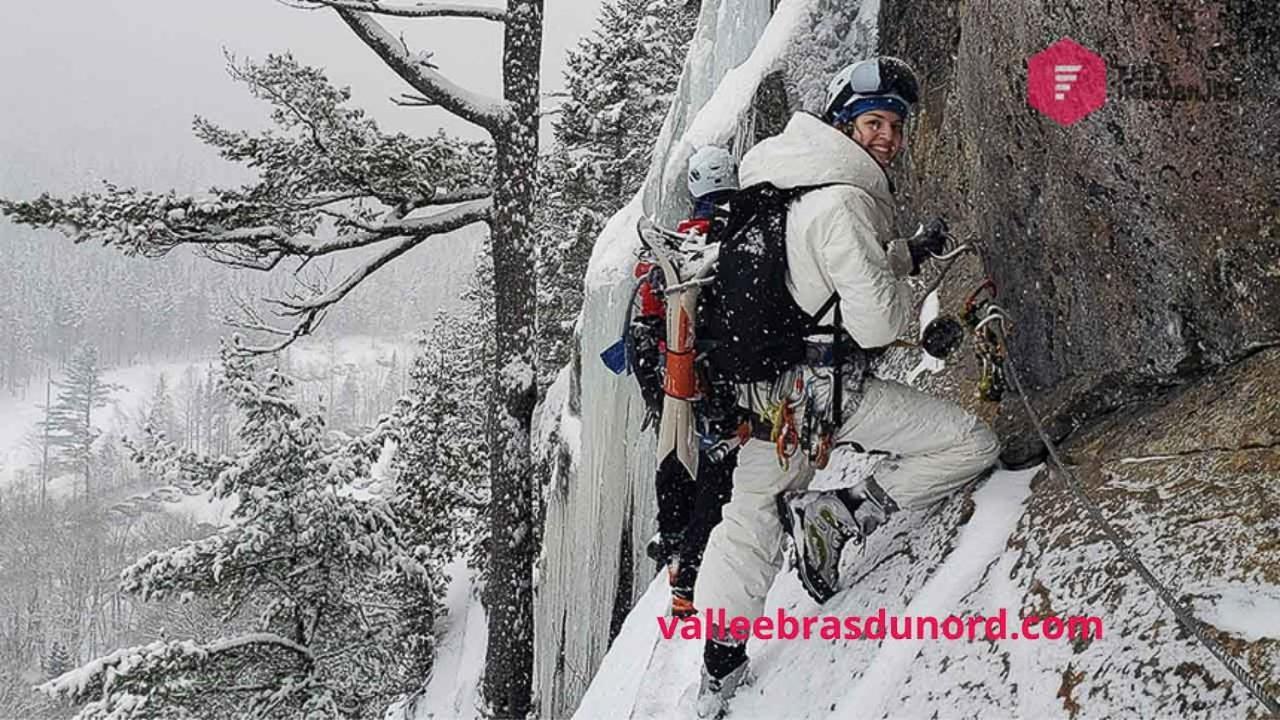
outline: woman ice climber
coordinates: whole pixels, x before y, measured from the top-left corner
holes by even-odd
[[[840,552],[849,540],[860,541],[900,508],[919,508],[933,504],[979,476],[996,462],[1000,444],[986,424],[957,405],[895,382],[868,376],[858,356],[888,345],[908,330],[912,312],[910,290],[901,277],[917,272],[922,261],[943,250],[941,237],[931,236],[891,244],[894,204],[886,171],[903,148],[905,124],[920,93],[911,67],[897,58],[879,57],[854,63],[840,71],[830,83],[822,117],[798,112],[778,136],[761,141],[741,162],[742,194],[764,183],[780,189],[812,188],[789,203],[785,217],[786,289],[802,311],[827,326],[840,325],[855,349],[843,364],[842,401],[830,446],[851,445],[888,452],[890,459],[857,486],[836,491],[807,491],[815,467],[803,452],[783,463],[775,443],[754,439],[772,435],[758,432],[739,451],[732,496],[707,545],[697,586],[698,606],[752,619],[762,614],[766,596],[781,565],[784,531],[791,534],[802,584],[822,603],[838,592]],[[791,407],[793,387],[814,388],[833,377],[830,333],[823,342],[809,342],[803,361],[785,369],[780,379],[740,387],[740,396],[757,417],[785,418],[796,427],[807,427],[804,412],[823,414],[823,407]],[[748,667],[744,638],[730,637],[726,628],[717,628],[706,644],[697,713],[703,717],[721,716]],[[724,267],[726,244],[722,242],[720,261]]]

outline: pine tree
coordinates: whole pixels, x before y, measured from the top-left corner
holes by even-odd
[[[390,468],[395,485],[394,502],[415,559],[427,569],[434,593],[414,596],[400,637],[409,657],[430,657],[434,619],[445,589],[444,566],[461,555],[477,573],[476,582],[484,585],[490,566],[489,527],[484,521],[490,507],[489,450],[493,391],[484,369],[493,361],[493,313],[492,268],[482,255],[475,275],[463,293],[464,309],[454,314],[440,312],[418,339],[418,350],[409,369],[409,386],[381,427],[399,443]]]
[[[171,441],[178,442],[177,424],[175,418],[174,404],[166,374],[160,373],[153,388],[152,394],[146,406],[143,422]]]
[[[127,485],[131,480],[127,458],[121,453],[119,445],[122,439],[115,434],[110,432],[102,436],[95,453],[93,464],[100,488],[115,487]]]
[[[38,425],[38,439],[41,459],[40,466],[40,505],[43,509],[47,501],[48,486],[53,470],[53,460],[50,456],[52,448],[52,433],[53,429],[52,416],[53,407],[51,398],[53,385],[50,372],[46,369],[45,396],[45,403],[40,407],[44,412],[44,418]]]
[[[46,677],[51,679],[61,676],[73,667],[72,659],[67,651],[66,647],[59,641],[55,640],[50,647],[49,652],[43,660],[43,667]]]
[[[360,404],[361,393],[358,368],[353,364],[346,364],[344,368],[342,383],[337,392],[337,396],[334,403],[333,426],[336,430],[352,431],[361,423]]]
[[[661,126],[679,78],[687,47],[696,25],[693,12],[683,0],[611,0],[603,4],[598,29],[568,54],[565,78],[567,97],[555,122],[556,154],[563,164],[551,169],[561,181],[551,203],[588,208],[606,218],[626,203],[641,185],[650,163],[650,148]]]
[[[68,365],[65,379],[52,384],[60,391],[53,407],[48,409],[44,423],[48,431],[49,443],[54,455],[53,466],[74,470],[82,479],[86,498],[91,492],[93,444],[100,432],[93,426],[94,410],[106,405],[112,392],[121,387],[102,380],[96,347],[84,345],[75,351]]]
[[[353,493],[354,486],[367,480],[378,449],[376,438],[363,436],[337,446],[327,442],[321,417],[302,414],[289,398],[289,379],[272,370],[259,377],[250,362],[228,347],[220,384],[246,418],[239,432],[242,448],[234,458],[213,459],[180,449],[160,438],[152,437],[153,451],[136,448],[136,460],[173,482],[194,482],[219,499],[235,501],[231,521],[213,535],[145,556],[122,573],[122,589],[145,600],[200,597],[217,603],[227,621],[248,621],[249,631],[231,637],[178,641],[164,640],[120,650],[87,663],[73,679],[45,684],[41,689],[52,695],[64,694],[84,704],[80,718],[209,717],[380,717],[390,700],[421,680],[405,671],[409,665],[398,642],[403,598],[430,592],[424,568],[410,556],[393,506],[374,493]]]
[[[197,369],[193,366],[188,366],[184,371],[176,389],[177,403],[175,423],[177,430],[174,439],[182,446],[197,452],[202,452],[204,432],[202,423],[206,404],[203,381]]]
[[[489,503],[488,451],[491,440],[491,389],[482,369],[493,360],[486,299],[493,297],[485,288],[488,275],[484,263],[463,297],[469,305],[457,314],[439,312],[429,329],[419,337],[418,352],[409,371],[410,389],[397,404],[392,421],[398,431],[400,446],[392,464],[402,516],[408,519],[420,562],[438,569],[458,555],[466,556],[470,565],[484,576],[487,571],[488,528],[482,519]]]

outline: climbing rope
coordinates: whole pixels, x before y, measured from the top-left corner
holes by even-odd
[[[1274,716],[1280,717],[1280,702],[1267,691],[1262,681],[1248,671],[1214,639],[1186,605],[1144,564],[1130,545],[1107,519],[1098,505],[1090,498],[1083,484],[1062,460],[1057,447],[1049,436],[1023,388],[1007,342],[1006,325],[1011,322],[1006,312],[993,302],[982,307],[983,316],[974,327],[975,335],[983,330],[995,338],[1004,370],[1002,374],[1011,384],[1048,453],[1050,466],[1096,527],[1100,530],[1122,558],[1156,594],[1163,604],[1171,610],[1177,619],[1199,642],[1212,655]],[[976,243],[970,243],[985,271],[989,268],[985,255]]]
[[[1280,717],[1280,703],[1268,693],[1262,682],[1248,671],[1215,640],[1191,611],[1141,560],[1129,544],[1106,518],[1099,507],[1089,496],[1082,483],[1063,462],[1057,449],[1034,410],[1022,386],[1009,350],[1006,331],[1012,323],[1006,311],[994,302],[998,290],[990,276],[985,254],[976,239],[964,244],[949,234],[945,234],[949,245],[954,249],[944,255],[934,254],[934,259],[946,263],[925,289],[925,297],[937,290],[959,256],[972,251],[982,265],[985,278],[965,300],[962,318],[974,336],[975,352],[981,371],[977,395],[980,399],[997,402],[1001,400],[1006,380],[1012,385],[1037,433],[1049,453],[1050,464],[1071,494],[1124,560],[1157,595],[1181,623],[1272,715]],[[981,298],[983,291],[989,292],[990,299]]]

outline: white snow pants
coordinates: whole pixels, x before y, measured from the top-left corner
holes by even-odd
[[[994,465],[1000,452],[997,436],[986,424],[957,405],[899,383],[867,377],[857,409],[847,415],[835,442],[853,441],[867,449],[890,451],[894,455],[879,464],[875,476],[878,483],[902,509],[920,508],[940,500]],[[723,508],[723,518],[710,535],[694,593],[699,610],[724,608],[727,616],[757,617],[763,612],[766,596],[781,565],[782,529],[774,498],[783,491],[805,489],[814,475],[802,450],[792,457],[788,471],[781,468],[772,443],[752,438],[739,451],[731,499]]]

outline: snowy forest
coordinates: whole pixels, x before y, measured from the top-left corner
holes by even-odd
[[[57,9],[24,10],[41,32],[0,31],[13,97],[1,125],[0,240],[0,718],[365,718],[1202,717],[1261,718],[1280,712],[1280,411],[1280,147],[1280,9],[1247,0],[1142,4],[1082,0],[1060,8],[937,0],[471,0],[449,3],[378,0],[236,0],[223,8],[111,1],[64,28]],[[749,641],[749,676],[708,716],[703,642],[659,635],[672,610],[678,566],[656,561],[660,425],[628,358],[614,366],[641,302],[642,218],[670,228],[690,213],[689,157],[719,147],[736,163],[800,114],[822,114],[832,76],[852,62],[883,54],[909,59],[922,85],[900,158],[888,172],[894,238],[919,238],[929,218],[946,217],[956,252],[901,279],[913,305],[910,327],[869,372],[957,404],[1000,437],[999,466],[930,507],[905,507],[836,559],[842,585],[818,603],[789,560],[764,589],[766,614],[1061,615],[1101,617],[1107,634],[1077,642]],[[1105,56],[1108,102],[1074,125],[1059,126],[1027,104],[1028,58],[1066,35]],[[852,486],[903,459],[841,447],[811,475],[814,488]],[[942,361],[924,352],[927,325],[952,314],[968,324],[963,349]],[[969,317],[987,282],[1000,329]],[[105,104],[85,111],[56,85],[63,76]],[[112,55],[94,24],[143,39]],[[43,70],[22,67],[21,54],[38,50],[60,59]],[[1195,99],[1203,87],[1231,88],[1231,102]]]

